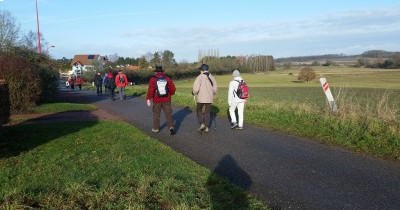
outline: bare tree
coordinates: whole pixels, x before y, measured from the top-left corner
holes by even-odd
[[[4,51],[8,49],[8,48],[16,45],[18,38],[19,28],[16,24],[14,19],[9,12],[5,11],[0,11],[0,51]]]
[[[34,50],[38,49],[37,42],[37,33],[34,32],[30,30],[28,33],[23,36],[20,42],[21,44],[22,45],[29,49]],[[42,33],[40,33],[40,37],[42,45],[42,49],[45,49],[45,52],[43,52],[48,54],[49,44],[47,41],[46,42]]]
[[[119,57],[117,53],[112,54],[107,56],[109,61],[112,63],[113,63],[118,60]]]

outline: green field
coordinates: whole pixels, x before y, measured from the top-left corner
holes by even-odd
[[[336,144],[358,151],[384,157],[400,159],[400,111],[399,107],[400,101],[400,70],[372,69],[341,67],[319,67],[314,69],[317,74],[326,77],[339,108],[338,113],[331,113],[324,94],[319,82],[318,78],[308,83],[298,81],[297,76],[300,69],[279,70],[267,73],[249,74],[241,74],[250,87],[250,97],[247,102],[245,114],[245,123],[308,137],[327,143]],[[227,75],[217,76],[217,81],[219,88],[213,111],[226,118],[227,100],[227,87],[233,76]],[[177,105],[195,107],[195,104],[191,95],[191,87],[194,79],[176,81],[177,91],[172,102]],[[146,85],[130,87],[128,93],[143,94],[146,90]]]

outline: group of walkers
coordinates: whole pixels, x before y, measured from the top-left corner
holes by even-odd
[[[126,99],[125,90],[126,86],[129,84],[128,81],[127,76],[120,69],[116,75],[112,70],[110,70],[103,77],[99,71],[94,77],[94,83],[96,87],[96,91],[98,96],[102,95],[103,93],[103,84],[105,89],[104,92],[110,96],[111,100],[115,100],[114,95],[115,97],[115,89],[118,88],[119,96],[120,100],[124,100]]]
[[[74,90],[75,89],[75,85],[80,89],[78,90],[82,90],[82,86],[84,82],[83,78],[80,76],[71,76],[66,82],[66,88],[71,88],[71,90]]]
[[[160,115],[162,110],[164,112],[168,128],[171,135],[175,135],[176,133],[173,123],[172,109],[171,104],[171,96],[175,94],[176,88],[171,78],[165,75],[162,66],[156,66],[155,74],[149,81],[146,99],[147,107],[152,105],[153,119],[152,132],[157,133],[160,131]],[[196,78],[193,84],[192,93],[196,102],[196,110],[199,126],[198,131],[208,133],[209,131],[212,105],[218,89],[217,83],[214,76],[209,71],[209,67],[207,64],[203,64],[199,67],[200,73]],[[228,97],[229,112],[231,123],[231,128],[240,130],[243,129],[243,121],[245,101],[248,96],[248,90],[238,69],[232,71],[233,80],[229,82]]]
[[[155,74],[149,80],[148,89],[146,97],[147,106],[152,106],[153,119],[152,132],[157,133],[160,131],[160,119],[161,111],[164,112],[168,128],[171,135],[176,135],[173,121],[171,101],[171,96],[175,94],[176,88],[172,79],[165,74],[162,66],[158,65],[155,69]],[[196,104],[196,112],[199,125],[198,131],[208,133],[211,122],[211,113],[212,105],[218,89],[216,78],[209,72],[209,65],[203,64],[199,67],[200,73],[196,78],[193,84],[192,91]],[[243,129],[244,106],[248,95],[247,89],[241,89],[242,85],[245,84],[238,69],[232,71],[233,80],[229,82],[228,95],[228,111],[232,129]],[[98,97],[103,94],[103,85],[105,94],[110,96],[111,100],[114,100],[114,92],[117,87],[120,100],[125,100],[125,88],[129,83],[126,75],[120,69],[117,73],[111,70],[103,76],[99,71],[93,79]],[[76,78],[72,77],[66,82],[73,90],[75,85],[78,85],[80,91],[84,80],[79,76]]]

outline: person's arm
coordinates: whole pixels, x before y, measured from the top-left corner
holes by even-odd
[[[213,94],[216,95],[217,93],[218,86],[214,76],[212,76],[213,85],[212,89],[213,87]]]
[[[192,92],[195,96],[196,95],[199,93],[200,87],[200,76],[198,76],[195,80],[193,84]]]
[[[153,99],[155,90],[154,82],[154,78],[152,77],[149,81],[148,89],[146,97],[146,99],[150,100]]]
[[[234,87],[234,82],[236,81],[232,81],[229,83],[228,96],[228,105],[231,106],[234,96],[234,90],[235,92]]]
[[[168,85],[168,90],[170,93],[170,95],[174,95],[176,90],[176,88],[173,81],[171,81],[173,80],[169,78]]]
[[[129,82],[127,77],[124,73],[123,77],[124,75],[125,86],[128,86]]]

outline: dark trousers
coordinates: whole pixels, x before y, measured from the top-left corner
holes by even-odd
[[[206,127],[209,127],[210,121],[210,117],[211,105],[213,104],[209,103],[197,103],[196,112],[197,112],[197,116],[199,124],[200,124],[204,123]]]
[[[102,85],[96,85],[97,91],[97,95],[103,94],[102,93]]]
[[[114,100],[114,88],[108,88],[108,89],[110,96],[111,99]]]
[[[160,125],[160,118],[161,110],[163,110],[166,119],[166,123],[168,127],[169,128],[173,127],[173,123],[172,112],[171,102],[164,102],[162,103],[154,103],[153,106],[153,129],[159,129]]]

